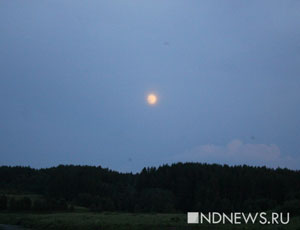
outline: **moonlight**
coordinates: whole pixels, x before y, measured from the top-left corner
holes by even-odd
[[[157,100],[157,95],[156,95],[152,93],[147,96],[147,101],[149,105],[155,105],[156,104],[158,99]]]

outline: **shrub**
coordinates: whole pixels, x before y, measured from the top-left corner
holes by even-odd
[[[7,208],[8,199],[7,198],[5,195],[1,195],[0,198],[0,210],[6,210]]]
[[[26,211],[31,210],[31,199],[27,197],[24,197],[20,199],[16,199],[13,197],[9,199],[9,210],[14,211]]]
[[[300,214],[300,200],[292,200],[284,202],[283,206],[278,209],[282,212],[289,212],[291,216],[299,216]]]

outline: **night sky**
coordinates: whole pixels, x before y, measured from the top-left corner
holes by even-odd
[[[147,166],[157,166],[167,163],[191,161],[234,165],[239,164],[300,169],[300,1],[294,0],[245,1],[181,0],[89,0],[7,1],[0,2],[0,165],[23,165],[37,168],[55,166],[59,164],[99,165],[124,172],[138,171]],[[155,93],[159,99],[155,105],[149,105],[146,98],[148,93]]]

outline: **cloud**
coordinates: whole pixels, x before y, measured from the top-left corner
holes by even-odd
[[[293,169],[299,169],[300,157],[297,158],[281,154],[280,150],[278,146],[274,144],[247,144],[237,139],[235,139],[228,143],[227,145],[223,146],[209,144],[205,145],[201,145],[189,150],[182,154],[176,155],[173,160],[176,162],[178,161],[185,162],[192,162],[215,163],[233,165],[244,165],[242,164],[257,166],[265,166],[274,168],[281,167],[285,167]]]

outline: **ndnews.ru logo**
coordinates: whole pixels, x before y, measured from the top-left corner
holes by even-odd
[[[236,212],[225,214],[226,213],[210,212],[206,214],[196,212],[187,212],[187,223],[190,224],[244,224],[242,223],[249,224],[253,224],[258,223],[263,225],[268,224],[288,224],[290,220],[290,213],[285,213],[287,214],[273,212],[269,214],[265,212],[255,213],[250,213]]]

